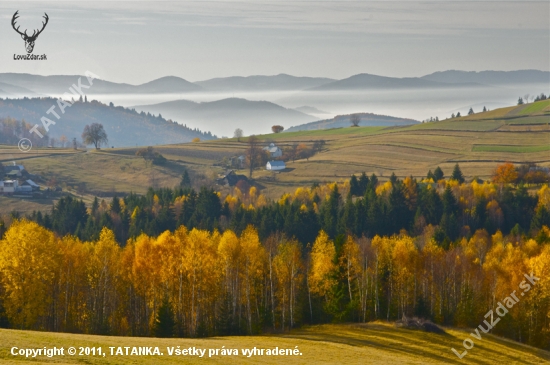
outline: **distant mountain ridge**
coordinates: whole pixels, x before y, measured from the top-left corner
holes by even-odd
[[[368,89],[415,89],[473,87],[507,84],[550,83],[550,72],[537,70],[497,71],[469,71],[447,70],[419,77],[407,77],[401,78],[381,76],[366,73],[362,73],[339,80],[322,77],[302,77],[283,74],[268,76],[263,75],[223,77],[194,82],[175,76],[166,76],[144,83],[135,85],[96,79],[92,88],[83,90],[90,96],[100,94],[171,94],[229,92],[288,91],[334,91]],[[0,73],[0,97],[27,96],[63,94],[82,76],[74,75],[57,75],[45,76],[22,73]]]
[[[145,113],[139,113],[128,108],[110,106],[94,101],[85,103],[77,101],[71,106],[66,108],[59,120],[52,115],[47,115],[46,112],[52,105],[56,106],[55,111],[59,113],[56,100],[52,98],[30,98],[25,99],[12,99],[0,100],[0,118],[11,118],[42,126],[40,119],[44,116],[54,120],[56,125],[50,125],[48,135],[58,139],[62,134],[69,139],[76,138],[80,141],[82,132],[85,126],[92,123],[102,123],[109,139],[109,146],[123,147],[181,143],[190,142],[197,137],[204,140],[217,138],[209,132],[203,132],[165,119],[161,117]]]
[[[412,89],[417,88],[438,88],[462,86],[482,86],[475,83],[464,83],[460,85],[454,84],[450,84],[437,81],[433,81],[420,78],[409,77],[405,78],[399,78],[379,76],[370,74],[363,73],[361,74],[357,74],[345,79],[332,82],[308,89],[312,91],[331,91],[346,90],[369,89],[399,89],[408,88]]]
[[[339,115],[331,119],[327,119],[296,126],[287,129],[286,132],[310,130],[315,130],[335,128],[350,127],[351,123],[350,119],[352,115],[360,115],[360,121],[359,126],[401,126],[421,123],[420,122],[412,119],[395,117],[370,113],[353,113],[355,114]]]
[[[545,83],[550,86],[550,71],[530,70],[504,71],[480,71],[482,72],[470,71],[448,70],[446,71],[436,72],[428,75],[422,76],[421,79],[431,81],[450,83],[454,84],[467,82],[484,84],[488,85],[509,84],[534,83]]]
[[[132,85],[124,83],[117,83],[99,79],[93,79],[93,85],[88,89],[82,89],[87,95],[106,94],[132,94],[155,93],[175,93],[196,92],[203,89],[199,86],[194,84],[181,78],[173,76],[168,76],[146,83],[138,85]],[[82,78],[82,84],[89,86],[85,76],[73,75],[62,75],[44,76],[28,74],[4,73],[0,73],[0,82],[28,89],[35,93],[47,95],[66,93],[71,85],[76,84],[79,78]]]
[[[196,84],[202,86],[205,90],[222,91],[250,91],[273,90],[282,91],[301,90],[318,86],[332,82],[337,80],[328,78],[312,77],[298,77],[286,74],[278,74],[280,75],[268,76],[257,75],[244,77],[237,76],[221,78],[217,78],[196,82]]]
[[[310,114],[330,114],[330,113],[316,108],[316,107],[309,106],[305,105],[306,106],[297,107],[292,109],[299,111],[303,113]]]

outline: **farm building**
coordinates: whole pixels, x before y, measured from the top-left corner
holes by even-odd
[[[274,170],[272,171],[279,170],[284,170],[286,167],[284,161],[269,161],[268,163],[267,161],[266,168],[268,170]]]
[[[0,193],[7,194],[11,194],[15,193],[19,185],[17,180],[3,180],[5,181],[0,181]]]
[[[223,185],[234,186],[241,180],[248,181],[248,178],[244,175],[237,174],[232,170],[231,170],[222,177],[216,180],[219,185]]]
[[[14,162],[13,165],[10,165],[4,166],[4,171],[6,176],[13,178],[21,177],[25,169],[23,165],[16,165]]]
[[[282,155],[282,150],[277,146],[273,143],[272,143],[268,146],[263,148],[263,150],[268,151],[270,154],[271,158],[275,158],[283,156]]]
[[[28,179],[21,184],[21,186],[30,186],[32,189],[32,191],[39,191],[41,187],[32,180]]]

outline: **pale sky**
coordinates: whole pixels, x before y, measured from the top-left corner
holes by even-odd
[[[435,2],[401,1],[370,2],[366,1],[195,1],[159,2],[71,1],[13,2],[1,1],[0,6],[0,71],[47,75],[58,74],[83,74],[87,69],[107,80],[135,84],[170,75],[178,76],[190,81],[229,76],[270,75],[285,73],[297,76],[312,76],[342,78],[361,73],[400,77],[420,76],[437,71],[452,69],[471,71],[533,69],[550,71],[550,2],[488,1],[441,1]],[[20,14],[19,24],[30,33],[41,26],[43,11],[49,14],[49,23],[36,42],[34,54],[47,54],[48,61],[15,61],[13,54],[25,54],[24,42],[11,26],[11,18],[17,9]]]

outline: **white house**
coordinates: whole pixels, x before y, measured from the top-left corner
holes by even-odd
[[[284,170],[286,167],[284,161],[269,161],[268,163],[267,161],[266,168],[268,170],[274,170],[272,171],[279,170]]]
[[[274,158],[281,157],[283,153],[282,154],[282,150],[273,143],[272,143],[268,146],[262,149],[269,152],[271,157]]]
[[[18,187],[18,181],[16,180],[6,180],[0,182],[0,192],[4,194],[11,194],[15,193],[15,192]]]

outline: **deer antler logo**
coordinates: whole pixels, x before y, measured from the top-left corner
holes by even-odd
[[[30,37],[27,33],[27,30],[24,32],[19,31],[19,25],[16,29],[16,21],[19,17],[17,10],[12,17],[12,26],[15,31],[20,34],[22,38],[25,42],[25,45],[27,53],[32,53],[34,48],[35,42],[37,38],[45,28],[48,22],[49,18],[47,14],[43,17],[46,21],[41,23],[43,25],[41,30],[34,30],[32,35]]]

